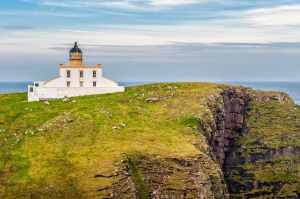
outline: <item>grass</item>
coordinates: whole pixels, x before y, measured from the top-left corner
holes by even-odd
[[[250,130],[248,133],[238,139],[237,142],[242,147],[237,150],[245,161],[236,168],[231,168],[233,174],[229,178],[234,181],[243,184],[256,181],[261,185],[257,189],[253,189],[251,192],[243,191],[239,194],[233,194],[232,198],[247,198],[252,194],[257,194],[261,197],[256,198],[277,198],[296,197],[300,191],[299,187],[300,171],[300,161],[299,157],[292,157],[292,151],[284,154],[283,149],[300,148],[300,107],[294,104],[281,102],[271,101],[266,102],[260,101],[253,101],[249,104],[246,119],[246,123]],[[235,172],[240,168],[241,166],[250,177],[238,178],[239,172]],[[263,156],[254,161],[253,157],[260,157],[261,154]],[[273,155],[267,155],[271,151],[273,151]]]
[[[209,149],[202,131],[211,132],[212,128],[209,124],[213,124],[213,115],[209,107],[210,103],[222,103],[219,97],[224,85],[200,83],[166,83],[129,87],[126,92],[73,98],[66,102],[59,100],[50,101],[50,105],[46,105],[42,102],[26,102],[26,94],[4,94],[0,96],[0,198],[88,198],[105,197],[97,191],[111,186],[118,181],[118,177],[106,178],[95,178],[95,175],[111,176],[122,167],[122,161],[132,156],[128,164],[139,198],[148,198],[150,189],[147,185],[144,174],[135,163],[135,157],[166,158],[189,158],[204,155],[201,167],[206,175],[216,177],[216,165],[212,165],[211,159],[208,154]],[[264,153],[269,149],[278,149],[291,146],[300,146],[300,110],[299,106],[287,103],[254,101],[249,104],[246,121],[251,130],[236,142],[242,147],[237,150],[246,160],[245,164],[239,165],[255,179],[250,179],[240,176],[237,170],[231,169],[232,179],[245,184],[256,180],[263,183],[273,183],[282,182],[284,186],[273,197],[293,196],[300,191],[299,179],[300,169],[299,158],[269,159],[252,162],[249,158],[255,154]],[[178,168],[180,172],[175,173],[167,180],[170,188],[181,190],[186,188],[187,184],[182,180],[187,174],[183,168]],[[249,193],[243,191],[236,197],[263,192],[272,193],[272,186],[264,186]],[[158,97],[159,101],[155,103],[147,103],[146,99],[151,97]]]
[[[297,105],[285,103],[271,102],[254,102],[250,104],[249,110],[250,110],[247,114],[249,119],[247,124],[251,127],[251,131],[241,140],[240,139],[240,144],[247,145],[251,145],[258,140],[260,144],[275,148],[289,146],[300,146],[300,136],[299,132],[300,126],[300,107]]]
[[[73,98],[66,103],[61,100],[50,101],[50,105],[46,105],[42,102],[26,102],[26,94],[6,94],[0,95],[0,142],[1,146],[0,153],[0,181],[6,183],[0,183],[0,198],[13,198],[17,194],[24,197],[29,197],[33,195],[42,195],[46,198],[51,198],[59,196],[70,197],[74,194],[84,197],[89,197],[91,193],[111,185],[116,179],[99,180],[94,178],[95,174],[111,175],[119,168],[118,163],[127,156],[133,154],[141,154],[150,156],[171,157],[181,157],[194,156],[202,152],[194,146],[195,140],[201,139],[204,146],[206,140],[195,131],[197,119],[209,111],[207,104],[209,98],[216,98],[222,86],[213,84],[181,83],[147,85],[127,88],[127,92],[120,93]],[[160,97],[159,103],[148,103],[144,100],[150,97]],[[135,178],[139,183],[141,178],[139,173],[135,168],[133,163],[132,168]],[[119,126],[124,123],[127,127],[113,129],[114,126]],[[145,186],[140,186],[140,192],[144,193]],[[72,103],[73,99],[77,103]]]
[[[136,164],[135,162],[135,158],[133,157],[129,158],[128,159],[129,164],[128,164],[131,174],[133,180],[135,185],[136,185],[137,194],[138,198],[145,199],[149,198],[150,194],[150,190],[147,186],[145,182],[145,180],[142,173],[139,168]]]

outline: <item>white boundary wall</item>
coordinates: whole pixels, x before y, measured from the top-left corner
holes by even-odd
[[[125,91],[125,87],[121,86],[109,87],[74,87],[76,88],[68,87],[62,88],[40,87],[28,86],[28,101],[37,101],[47,99],[54,99],[68,97],[83,96],[88,95],[103,94],[108,93],[123,92]]]

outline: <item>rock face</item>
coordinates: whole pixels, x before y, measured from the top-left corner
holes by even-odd
[[[228,88],[221,93],[223,103],[212,106],[215,122],[212,126],[213,131],[208,138],[209,143],[212,149],[213,155],[222,168],[231,198],[255,198],[259,197],[270,198],[300,198],[300,172],[297,168],[300,164],[299,160],[300,154],[300,148],[298,144],[300,126],[289,120],[293,120],[298,123],[297,107],[294,108],[293,100],[285,94],[277,93],[270,93],[266,94],[246,89]],[[265,131],[270,131],[268,136]],[[273,141],[269,141],[270,135]],[[291,140],[284,138],[289,136]],[[280,131],[287,131],[286,133]]]
[[[223,199],[230,198],[224,181],[222,172],[219,168],[209,156],[203,155],[194,157],[178,159],[177,158],[157,159],[151,159],[147,156],[139,157],[132,157],[123,162],[123,171],[119,172],[119,181],[110,187],[98,191],[103,192],[106,194],[106,198],[148,198],[160,199],[177,198],[208,198]]]
[[[269,147],[268,145],[260,146],[250,146],[255,152],[248,153],[248,148],[239,144],[240,140],[244,140],[251,129],[248,123],[249,117],[248,113],[249,109],[249,104],[253,102],[266,103],[275,102],[273,103],[293,104],[293,100],[284,94],[277,93],[261,94],[248,89],[230,88],[226,88],[220,93],[221,103],[215,103],[210,106],[214,116],[214,123],[210,125],[211,132],[205,132],[212,153],[200,156],[179,159],[175,158],[164,159],[160,158],[150,158],[146,156],[130,159],[124,162],[124,169],[119,181],[114,186],[107,189],[99,190],[107,193],[107,198],[152,198],[156,199],[161,198],[217,198],[231,198],[255,198],[259,197],[274,198],[279,198],[283,188],[286,189],[285,185],[289,183],[293,184],[297,187],[296,182],[292,180],[287,182],[279,179],[267,181],[261,180],[257,174],[246,167],[250,164],[257,165],[262,164],[268,167],[275,164],[278,159],[284,159],[286,164],[298,164],[297,160],[300,156],[300,147],[294,146],[288,146],[276,148]],[[290,191],[288,198],[299,198],[299,193],[296,187]],[[270,171],[276,173],[278,165]],[[255,144],[261,141],[256,139]],[[292,162],[285,160],[292,159]],[[202,122],[199,126],[203,126]]]
[[[225,161],[229,162],[236,161],[236,155],[230,153],[233,141],[243,133],[244,116],[245,106],[249,99],[249,95],[247,92],[243,92],[237,89],[226,89],[221,93],[223,101],[223,105],[215,106],[213,111],[215,116],[215,129],[213,133],[209,139],[209,142],[217,161],[223,169]]]
[[[269,93],[266,95],[256,92],[252,92],[251,95],[251,99],[254,100],[264,102],[271,102],[269,101],[282,102],[280,103],[284,102],[287,103],[292,104],[294,103],[291,97],[289,96],[285,93],[277,92]]]
[[[223,103],[221,104],[212,106],[213,111],[215,119],[215,123],[213,127],[214,131],[209,138],[209,143],[212,148],[213,152],[218,163],[223,167],[226,160],[226,164],[230,164],[235,163],[238,159],[238,155],[232,152],[233,142],[238,138],[247,132],[247,126],[244,125],[245,120],[246,108],[247,104],[251,101],[255,101],[268,102],[273,101],[278,102],[293,103],[293,100],[287,95],[283,93],[272,93],[267,95],[263,95],[255,92],[251,92],[247,89],[229,88],[223,90],[221,94]]]

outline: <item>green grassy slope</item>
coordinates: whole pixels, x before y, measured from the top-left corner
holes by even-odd
[[[0,157],[0,196],[7,198],[14,198],[17,194],[21,197],[36,197],[42,195],[47,198],[60,197],[69,198],[83,196],[88,197],[90,193],[113,184],[117,178],[93,178],[98,174],[109,176],[113,175],[119,168],[120,161],[126,157],[144,155],[152,157],[168,157],[172,158],[189,157],[201,154],[208,149],[204,137],[196,131],[197,122],[194,118],[203,117],[208,118],[212,116],[207,105],[208,100],[213,100],[221,90],[221,85],[191,83],[175,84],[159,84],[131,87],[127,92],[94,96],[73,98],[66,102],[60,100],[50,101],[50,105],[46,105],[42,102],[26,102],[26,94],[10,94],[0,95]],[[160,97],[159,103],[148,103],[144,100],[150,97]]]
[[[214,121],[211,105],[222,106],[221,93],[225,85],[198,83],[169,83],[167,84],[152,84],[127,88],[127,92],[72,98],[67,103],[56,99],[47,105],[43,102],[26,102],[26,94],[4,94],[0,96],[0,198],[129,198],[148,198],[150,193],[163,193],[156,198],[167,198],[171,196],[178,198],[227,198],[220,167],[211,157],[211,150],[198,124],[209,124],[205,127],[213,129]],[[294,199],[299,189],[300,168],[299,157],[292,157],[298,152],[292,151],[300,146],[300,107],[291,103],[257,100],[251,102],[247,108],[246,125],[249,129],[248,133],[236,140],[237,148],[233,149],[244,159],[242,163],[233,167],[228,175],[228,181],[240,188],[232,197],[238,198],[281,197],[289,196]],[[146,102],[146,98],[158,97],[159,101],[155,103]],[[253,95],[262,96],[261,92],[250,91]]]

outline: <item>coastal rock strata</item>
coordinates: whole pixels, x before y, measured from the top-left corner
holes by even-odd
[[[222,172],[217,164],[207,155],[198,155],[200,156],[179,159],[175,158],[159,159],[161,158],[150,158],[145,156],[141,157],[129,157],[124,163],[124,170],[121,172],[123,176],[120,180],[111,187],[99,190],[101,192],[106,193],[106,198],[152,198],[157,199],[180,198],[207,198],[224,199],[229,198],[229,196],[223,176]]]
[[[216,160],[220,165],[222,169],[225,164],[229,164],[234,161],[237,161],[237,156],[235,154],[231,154],[231,149],[233,146],[233,141],[237,138],[242,135],[243,131],[244,117],[245,107],[250,98],[250,96],[248,92],[236,89],[231,88],[223,90],[221,94],[224,103],[213,107],[213,111],[215,119],[215,123],[213,127],[212,126],[213,131],[209,139],[209,145],[211,146],[213,154],[215,155]]]
[[[222,169],[225,165],[229,165],[238,163],[241,161],[238,154],[234,153],[233,150],[240,147],[235,142],[236,140],[246,134],[251,127],[245,123],[247,110],[247,104],[252,101],[267,102],[273,101],[273,102],[293,104],[293,101],[287,94],[278,92],[266,93],[254,91],[250,89],[226,88],[221,93],[222,103],[215,103],[210,106],[212,110],[214,117],[214,124],[210,125],[210,129],[212,129],[212,132],[205,132],[208,142],[212,150],[214,157],[221,167]],[[288,147],[283,149],[278,150],[274,149],[272,150],[267,148],[266,154],[270,154],[275,156],[282,153],[286,153],[291,150],[297,150],[292,147]],[[201,123],[200,126],[204,126]]]
[[[211,103],[210,107],[214,117],[213,121],[204,121],[200,118],[199,127],[206,136],[210,151],[206,151],[204,154],[193,157],[171,158],[164,158],[144,156],[134,157],[127,157],[122,164],[122,169],[115,178],[119,178],[111,187],[99,189],[99,193],[106,195],[106,198],[152,198],[156,199],[179,198],[213,198],[220,199],[233,198],[255,198],[259,196],[273,197],[272,192],[279,193],[282,189],[286,189],[286,183],[280,180],[270,181],[261,180],[252,169],[256,167],[263,169],[272,165],[276,165],[280,168],[282,163],[277,159],[284,159],[286,164],[300,164],[297,159],[300,155],[300,147],[292,146],[287,146],[275,148],[260,144],[260,140],[256,140],[255,146],[250,146],[252,151],[250,152],[238,142],[246,139],[246,135],[251,131],[251,125],[248,124],[249,117],[248,113],[253,107],[249,107],[253,102],[264,103],[274,102],[276,103],[292,105],[293,101],[287,95],[280,93],[269,93],[259,92],[248,89],[232,88],[228,87],[221,92],[219,99]],[[250,169],[246,166],[250,164],[254,166]],[[295,195],[289,198],[296,198],[300,195]],[[276,172],[276,168],[271,168]],[[290,181],[297,185],[296,182]],[[294,173],[298,171],[293,170]]]
[[[283,93],[254,91],[250,89],[228,88],[221,93],[221,103],[215,103],[211,107],[214,117],[214,122],[211,126],[212,132],[205,132],[208,142],[211,147],[213,157],[219,164],[223,171],[224,175],[231,198],[255,198],[259,197],[272,198],[300,198],[300,184],[299,182],[300,172],[296,165],[300,166],[299,158],[300,156],[300,147],[296,141],[299,137],[299,125],[297,124],[300,118],[297,112],[298,109],[289,96]],[[269,141],[271,135],[273,142]],[[291,137],[287,141],[285,137]]]

